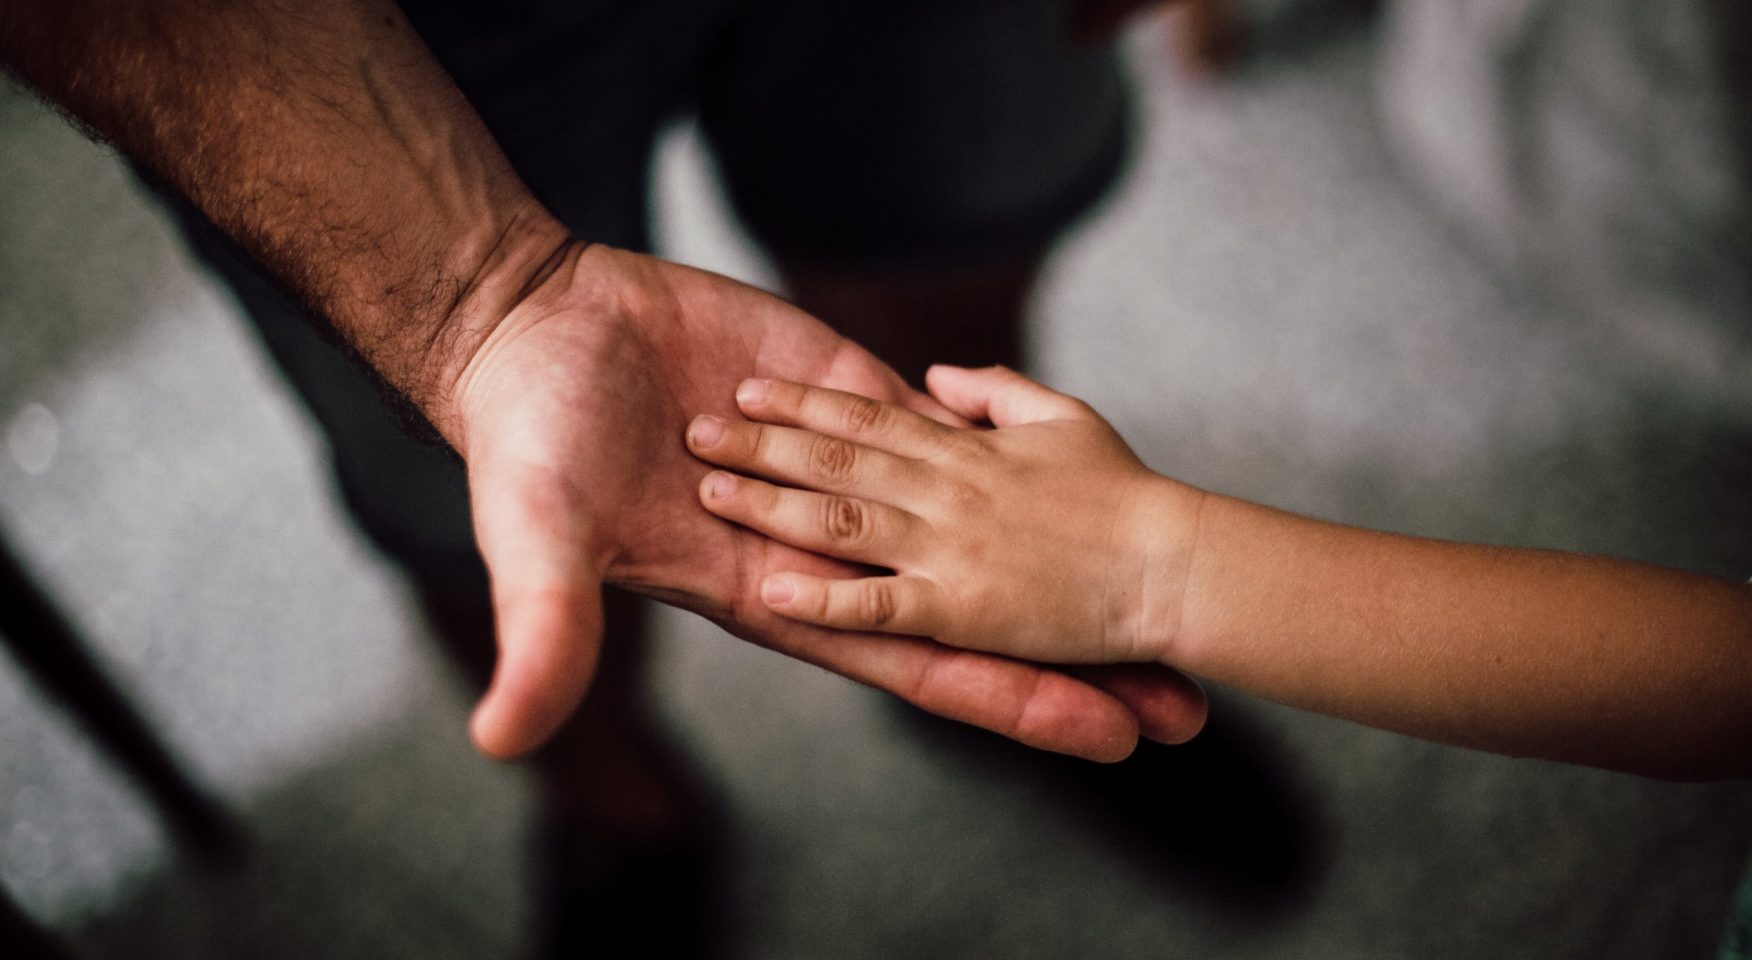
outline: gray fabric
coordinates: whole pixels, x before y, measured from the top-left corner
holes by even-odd
[[[1714,0],[1397,0],[1390,4],[1380,89],[1389,136],[1414,181],[1501,267],[1569,303],[1591,323],[1614,324],[1636,348],[1733,392],[1746,389],[1748,305],[1752,299],[1752,220],[1745,131],[1747,14],[1743,5]]]

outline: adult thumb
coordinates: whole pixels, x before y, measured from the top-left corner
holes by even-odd
[[[474,507],[477,538],[490,574],[498,654],[491,681],[470,722],[470,736],[481,753],[500,759],[516,758],[533,750],[551,737],[581,703],[596,669],[602,633],[601,570],[589,560],[590,535],[560,487],[533,483],[495,484],[485,477],[474,478]]]

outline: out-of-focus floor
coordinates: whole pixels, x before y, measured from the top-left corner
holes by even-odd
[[[266,368],[230,303],[195,269],[120,165],[21,94],[1,92],[0,110],[0,518],[181,756],[248,820],[249,859],[207,872],[180,865],[145,808],[48,705],[14,662],[0,655],[0,885],[84,957],[501,957],[515,955],[528,909],[519,864],[531,799],[523,775],[472,756],[464,739],[465,696],[425,637],[402,586],[349,529],[328,487],[310,426]],[[1132,179],[1053,269],[1037,309],[1038,372],[1107,412],[1153,465],[1195,483],[1330,518],[1425,534],[1611,552],[1725,573],[1752,574],[1752,415],[1615,349],[1598,328],[1506,289],[1402,187],[1376,133],[1369,39],[1359,32],[1317,49],[1287,50],[1216,89],[1183,83],[1146,53],[1140,58],[1148,132]],[[1147,844],[1004,755],[990,761],[868,691],[744,645],[693,619],[664,616],[656,675],[665,714],[725,795],[740,869],[732,893],[741,957],[796,957],[1673,958],[1711,956],[1726,898],[1752,841],[1752,792],[1740,785],[1682,786],[1438,747],[1231,696],[1219,702],[1219,721],[1263,735],[1247,749],[1286,785],[1311,863],[1295,896],[1251,896],[1181,865],[1129,855]],[[662,225],[676,257],[759,279],[763,270],[724,220],[693,142],[683,133],[662,154]],[[1189,797],[1234,787],[1187,772],[1140,806],[1183,817]],[[1266,826],[1176,824],[1242,848]]]

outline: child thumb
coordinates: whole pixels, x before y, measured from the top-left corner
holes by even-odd
[[[927,386],[932,396],[950,410],[971,421],[987,422],[999,427],[1051,420],[1081,419],[1093,414],[1088,406],[1073,398],[1052,390],[1002,365],[973,369],[937,364],[927,372]]]

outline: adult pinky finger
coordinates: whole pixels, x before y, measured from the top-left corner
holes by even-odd
[[[761,599],[774,612],[791,619],[836,629],[934,637],[939,627],[940,594],[938,585],[919,577],[905,575],[842,580],[827,579],[794,573],[768,575],[761,587]]]

